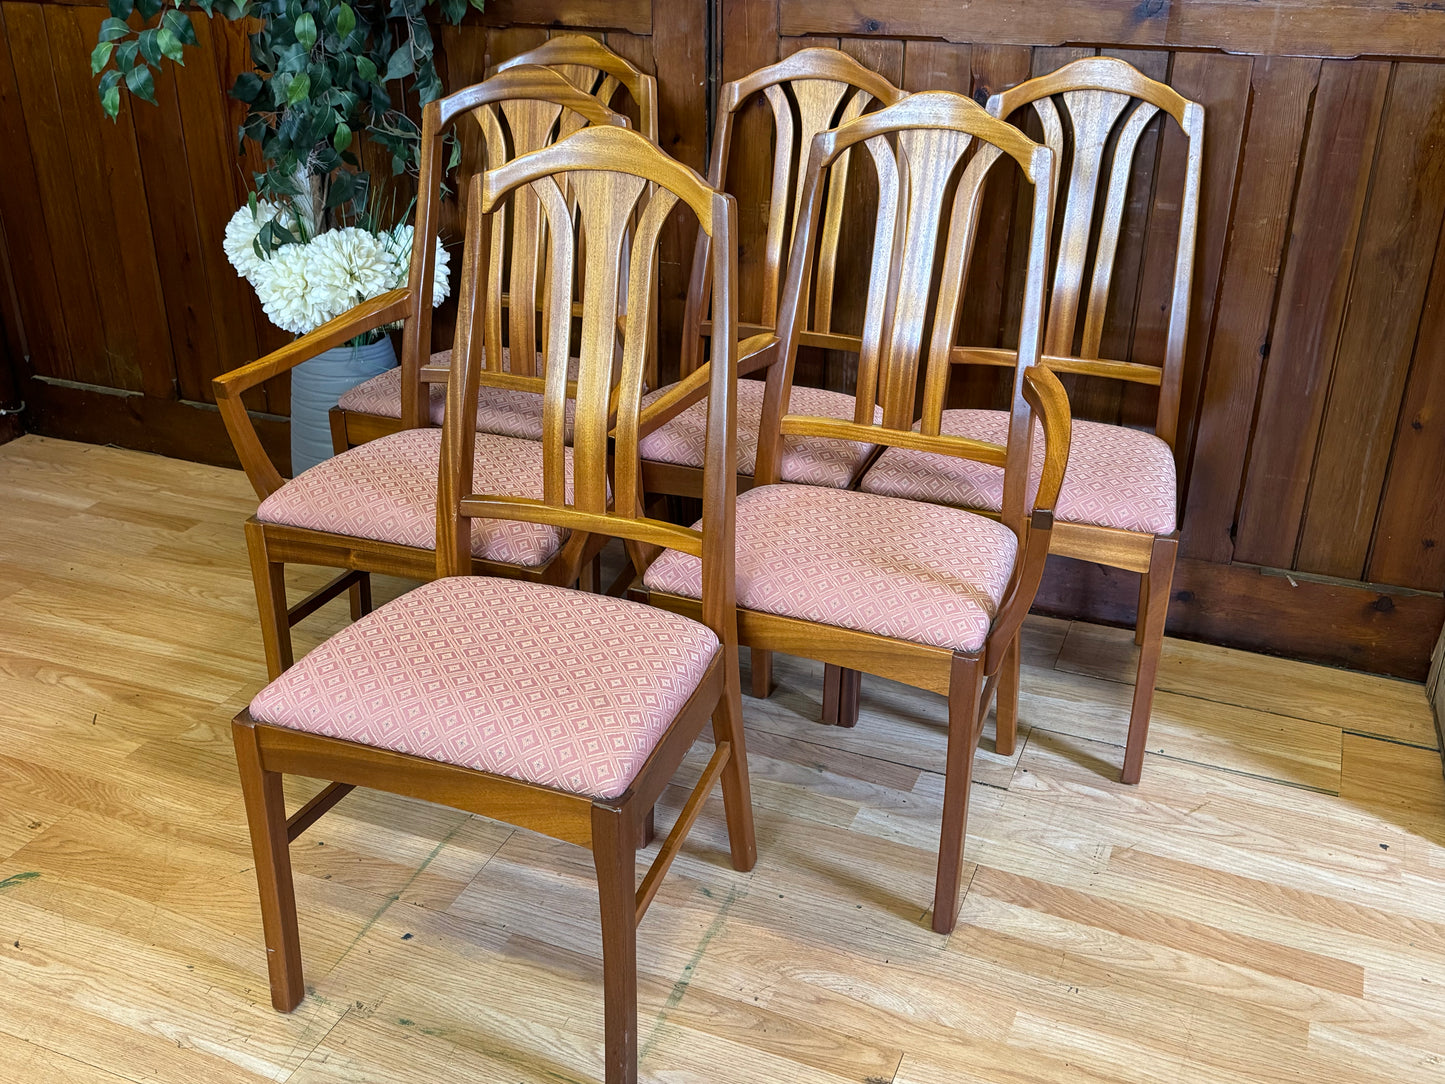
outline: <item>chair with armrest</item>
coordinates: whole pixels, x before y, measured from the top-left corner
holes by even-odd
[[[1051,552],[1141,573],[1136,641],[1141,647],[1121,777],[1127,783],[1139,781],[1178,543],[1175,449],[1199,200],[1203,139],[1203,108],[1116,58],[1090,56],[990,98],[988,110],[1002,119],[1031,106],[1042,124],[1046,142],[1062,162],[1066,146],[1072,152],[1071,176],[1056,198],[1055,215],[1062,215],[1041,363],[1057,372],[1158,388],[1153,433],[1104,422],[1075,420],[1072,451],[1056,511]],[[1101,357],[1101,343],[1132,164],[1145,127],[1160,114],[1180,124],[1188,144],[1174,253],[1172,292],[1161,364]],[[860,485],[865,491],[996,512],[1001,508],[1001,480],[993,467],[924,455],[914,450],[892,449],[871,466]],[[943,412],[942,431],[992,441],[1008,429],[1009,416],[1001,411],[962,409]],[[1016,732],[1019,656],[1014,650],[999,692],[997,734],[999,752],[1011,753]],[[961,347],[953,355],[960,364],[1021,365],[1015,351]],[[829,673],[826,682],[856,716],[856,675]]]
[[[768,366],[776,354],[763,336],[776,328],[781,287],[800,206],[807,153],[815,134],[860,116],[870,105],[888,106],[902,99],[906,93],[844,52],[829,48],[807,48],[721,87],[709,173],[710,183],[724,189],[739,114],[760,96],[767,101],[775,135],[765,229],[760,240],[760,310],[745,330],[754,335],[755,350],[740,360],[741,374],[755,374]],[[643,441],[644,485],[648,494],[696,497],[700,491],[706,412],[697,372],[711,328],[707,318],[709,259],[707,238],[698,236],[684,317],[680,382],[651,394],[650,406],[666,397],[673,402]],[[839,243],[849,182],[848,151],[834,167],[820,222],[824,245],[815,264],[815,299],[805,318],[802,345],[857,352],[859,336],[836,329],[833,311],[835,281],[839,273]],[[785,481],[839,487],[854,483],[875,450],[870,445],[791,434],[784,439],[781,471]],[[764,392],[763,380],[751,379],[739,382],[739,488],[753,486]],[[792,393],[800,410],[846,419],[855,411],[852,395],[798,385]],[[756,649],[752,664],[752,694],[767,697],[771,683],[770,657]]]
[[[1034,598],[1048,549],[1053,506],[1069,451],[1069,411],[1059,380],[1038,362],[1054,155],[963,96],[939,91],[917,94],[813,138],[778,324],[781,342],[768,374],[755,486],[738,496],[736,519],[739,639],[755,650],[779,651],[888,677],[948,696],[945,793],[932,925],[947,933],[956,923],[972,761],[1000,664]],[[960,308],[960,289],[974,235],[982,180],[999,163],[1019,168],[1034,188],[1030,252],[1008,433],[999,444],[949,436],[940,427]],[[829,168],[851,147],[875,167],[880,195],[853,417],[842,419],[800,412],[790,386],[798,347],[805,341],[807,294],[815,253],[826,246],[818,228]],[[1002,523],[971,512],[849,490],[781,481],[782,440],[795,434],[922,450],[1003,467],[1006,488]],[[696,612],[700,569],[687,554],[669,549],[643,575],[643,597],[685,613]],[[1042,480],[1031,514],[1025,509],[1034,431],[1042,430]],[[914,427],[921,363],[924,388],[920,423]]]
[[[401,429],[371,439],[286,481],[266,456],[241,398],[246,390],[362,332],[402,320],[402,373],[419,372],[431,334],[431,307],[445,135],[465,117],[487,126],[500,113],[539,116],[538,125],[554,123],[563,106],[549,102],[548,95],[572,102],[578,112],[601,108],[547,69],[522,67],[440,99],[436,110],[424,110],[415,237],[408,287],[373,299],[263,359],[215,379],[217,401],[229,433],[262,504],[245,526],[268,669],[273,678],[293,662],[290,628],[343,589],[351,588],[353,619],[369,608],[369,574],[375,572],[427,580],[435,575],[435,488],[441,430],[423,426],[418,396],[404,397]],[[471,537],[476,571],[562,585],[572,584],[606,541],[546,524],[477,521]],[[542,494],[542,447],[537,441],[487,432],[476,443],[477,469],[485,475]],[[319,592],[288,607],[283,569],[292,562],[347,570]],[[536,401],[540,437],[540,397],[499,348],[480,362],[500,375],[491,387]],[[514,202],[487,242],[469,224],[462,261],[482,260],[495,273],[497,242],[519,213]],[[482,311],[467,315],[501,326],[493,288],[465,300]],[[523,356],[534,358],[532,321],[521,320],[514,334],[529,341]],[[424,387],[403,377],[402,389]],[[537,277],[540,257],[525,275]],[[512,268],[524,262],[513,251]]]
[[[715,783],[721,782],[733,866],[752,869],[755,847],[738,682],[733,563],[735,336],[733,201],[634,132],[598,126],[476,178],[471,220],[489,220],[505,194],[533,188],[554,243],[549,312],[569,320],[576,251],[569,196],[578,210],[587,244],[573,449],[563,442],[569,340],[559,332],[548,339],[545,378],[484,371],[476,347],[500,345],[476,295],[487,288],[480,252],[466,262],[442,437],[435,579],[348,626],[266,687],[233,722],[234,738],[256,864],[273,1005],[289,1012],[306,996],[288,843],[356,786],[372,787],[494,817],[592,850],[599,890],[606,1083],[636,1084],[638,1068],[636,930]],[[649,278],[661,226],[679,202],[691,210],[714,241],[718,346],[711,363],[709,445],[702,531],[646,519],[631,501],[610,498],[635,491],[638,415],[644,371]],[[500,523],[525,521],[679,547],[702,561],[704,587],[699,621],[629,601],[538,583],[472,576],[471,519]],[[544,400],[543,493],[508,491],[497,477],[475,471],[473,408],[479,388],[499,376],[540,385]],[[710,717],[716,748],[640,886],[635,879],[636,846],[645,818]],[[288,819],[281,785],[286,772],[332,781]],[[620,276],[633,285],[619,380],[614,378]],[[621,236],[645,191],[630,259],[618,259]],[[447,106],[433,102],[426,110],[426,129],[435,132]],[[611,450],[618,485],[608,484]]]
[[[479,84],[474,110],[487,165],[494,168],[522,154],[547,146],[589,124],[625,125],[628,121],[557,72],[541,66],[513,64]],[[430,355],[430,340],[423,340],[413,356],[404,351],[400,366],[360,384],[343,394],[330,416],[334,450],[338,452],[408,427],[441,424],[449,349]],[[511,341],[502,350],[502,368],[511,369],[515,355],[519,372],[534,372],[537,353],[534,324],[524,317],[535,311],[539,290],[538,276],[545,261],[545,239],[538,230],[539,216],[530,192],[518,192],[505,212],[506,226],[495,231],[489,279],[509,287],[485,299],[494,319],[500,322],[505,309]],[[540,437],[540,402],[534,394],[503,388],[484,388],[477,406],[477,424],[480,431],[528,439]],[[511,296],[528,297],[529,303],[511,307]],[[436,230],[440,209],[433,207],[431,223]]]

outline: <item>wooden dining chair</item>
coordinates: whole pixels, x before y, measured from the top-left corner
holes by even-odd
[[[760,247],[760,310],[744,330],[753,335],[772,331],[777,323],[780,290],[801,204],[808,149],[815,134],[856,118],[872,105],[888,106],[902,99],[905,93],[848,55],[832,48],[809,48],[722,86],[708,178],[715,187],[725,188],[738,114],[760,95],[768,102],[774,137],[766,224]],[[710,261],[707,238],[700,235],[695,247],[682,336],[681,382],[653,392],[649,404],[691,386],[692,393],[676,401],[643,442],[644,484],[648,494],[698,496],[707,410],[696,378],[689,379],[702,362],[710,329],[707,306]],[[823,246],[815,263],[814,303],[806,315],[802,345],[857,352],[859,336],[835,329],[834,284],[839,272],[839,241],[849,177],[848,152],[836,163],[822,216]],[[784,480],[844,488],[856,479],[873,448],[863,444],[791,434],[783,444],[782,474]],[[754,484],[764,382],[746,379],[739,384],[739,488]],[[855,411],[852,395],[800,386],[794,389],[795,403],[810,413],[845,418]],[[742,373],[759,371],[771,363],[774,352],[761,350],[741,360]]]
[[[489,816],[592,849],[602,925],[606,1084],[632,1084],[638,1076],[636,929],[716,781],[721,781],[733,866],[746,872],[756,859],[738,681],[733,564],[735,333],[733,202],[636,132],[598,126],[485,174],[473,184],[472,217],[489,220],[505,195],[530,186],[553,238],[549,314],[557,321],[543,377],[519,377],[477,365],[479,339],[494,355],[499,338],[477,297],[489,288],[483,244],[466,261],[443,429],[435,580],[393,601],[335,635],[261,691],[232,724],[256,865],[273,1005],[290,1012],[305,994],[288,843],[355,786],[371,787]],[[636,435],[644,370],[649,281],[660,230],[676,204],[685,204],[713,240],[717,342],[710,368],[709,452],[701,531],[644,518],[631,500],[613,502],[639,470]],[[677,547],[702,561],[704,587],[699,621],[631,601],[529,582],[472,576],[471,519],[500,523],[523,521]],[[545,402],[544,493],[506,488],[505,479],[475,473],[473,405],[481,385],[541,383]],[[710,717],[716,748],[639,887],[634,854],[643,821]],[[575,204],[586,249],[574,451],[562,439],[569,337],[560,333],[571,308]],[[288,817],[281,785],[288,772],[332,781],[311,801]],[[622,277],[632,284],[619,382],[612,380]],[[642,211],[626,268],[617,254],[638,204]],[[426,130],[435,132],[449,110],[445,101],[426,106]],[[611,452],[618,484],[608,483]]]
[[[947,933],[956,921],[973,756],[1002,659],[1032,602],[1048,551],[1053,507],[1069,450],[1069,412],[1062,386],[1038,361],[1054,155],[957,93],[922,92],[818,135],[812,141],[778,325],[781,344],[768,374],[756,485],[738,496],[736,516],[739,639],[755,650],[780,651],[887,677],[949,697],[945,793],[932,925]],[[1009,430],[999,443],[947,436],[941,422],[964,275],[977,223],[980,185],[1000,161],[1019,168],[1034,187],[1028,268]],[[861,146],[874,167],[880,193],[853,417],[844,420],[800,411],[791,385],[798,348],[806,339],[807,282],[826,240],[818,229],[829,169],[847,149]],[[1002,467],[1006,484],[1002,522],[963,510],[850,490],[781,482],[781,443],[791,433],[922,450]],[[683,613],[695,613],[702,583],[696,558],[670,549],[646,569],[642,596]],[[1042,431],[1042,482],[1030,516],[1024,502],[1036,429]],[[923,389],[920,423],[914,427],[921,362]]]
[[[436,482],[441,433],[418,415],[419,396],[407,394],[425,386],[407,374],[420,372],[431,336],[432,297],[445,137],[461,118],[470,117],[485,128],[510,114],[513,129],[545,130],[566,107],[611,125],[601,106],[546,68],[520,67],[439,100],[438,109],[424,111],[414,245],[408,286],[368,301],[270,355],[214,380],[218,404],[237,453],[262,503],[245,527],[269,672],[274,678],[292,664],[291,627],[344,590],[351,590],[353,619],[369,609],[370,572],[425,579],[435,575]],[[264,452],[241,398],[245,391],[330,347],[401,319],[403,418],[389,420],[400,429],[380,434],[286,481]],[[476,571],[569,586],[606,541],[548,523],[477,521],[471,537]],[[494,481],[542,492],[542,445],[531,439],[485,432],[476,442],[477,470]],[[515,223],[520,205],[541,213],[529,198],[509,206],[486,242],[469,223],[462,259],[486,259],[489,275],[496,273],[498,240]],[[320,591],[289,606],[284,581],[285,565],[295,563],[347,570]],[[488,386],[541,402],[525,367],[513,363],[498,345],[481,363],[498,375]],[[464,300],[481,311],[461,314],[500,328],[501,318],[494,287]],[[513,319],[513,341],[526,344],[514,358],[535,358],[532,319]],[[511,257],[512,282],[536,280],[542,258],[523,259],[515,248]],[[520,232],[523,238],[539,235],[532,227]]]
[[[1204,109],[1119,59],[1090,56],[990,98],[988,112],[1003,119],[1031,106],[1059,162],[1069,153],[1072,172],[1056,198],[1055,217],[1062,216],[1041,362],[1055,372],[1122,381],[1158,389],[1153,432],[1087,420],[1074,421],[1072,450],[1057,507],[1051,545],[1053,553],[1141,573],[1136,641],[1141,647],[1121,779],[1135,784],[1141,772],[1178,543],[1175,445],[1199,202]],[[1188,143],[1173,262],[1172,291],[1162,364],[1101,357],[1101,344],[1132,166],[1144,129],[1161,113],[1180,125]],[[995,467],[892,448],[869,469],[860,486],[864,491],[999,512],[1003,483]],[[1008,413],[964,408],[943,412],[942,431],[975,439],[998,440],[1009,427]],[[1011,754],[1016,730],[1019,656],[1015,648],[1007,662],[1011,676],[1000,685],[997,724],[998,751]],[[961,347],[954,354],[956,362],[1010,367],[1023,363],[1013,350]],[[856,676],[830,672],[824,683],[844,689],[837,697],[856,718]]]
[[[551,68],[512,63],[477,86],[475,112],[486,164],[494,168],[520,155],[545,147],[588,124],[626,125],[625,118]],[[441,424],[449,349],[431,354],[429,341],[423,341],[415,357],[403,352],[400,365],[344,392],[330,416],[334,451],[339,452],[401,429]],[[515,343],[518,372],[534,372],[535,362],[520,363],[536,355],[534,320],[546,250],[534,197],[526,191],[517,193],[504,212],[505,226],[494,233],[489,280],[508,286],[485,299],[494,319],[502,322],[504,310],[511,339],[502,349],[503,369],[512,369]],[[478,428],[484,432],[536,440],[541,434],[540,402],[534,394],[508,388],[484,388],[476,410]],[[513,297],[527,297],[527,303],[510,306]]]

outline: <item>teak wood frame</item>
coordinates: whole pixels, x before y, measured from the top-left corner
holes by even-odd
[[[887,677],[949,697],[949,728],[944,807],[932,921],[935,931],[948,933],[956,923],[972,763],[986,709],[1008,653],[1042,576],[1071,434],[1066,394],[1054,374],[1035,364],[1040,352],[1054,154],[961,95],[938,91],[911,95],[899,103],[816,135],[812,143],[778,324],[780,344],[768,371],[757,475],[758,486],[779,482],[781,437],[793,433],[925,450],[974,459],[1005,468],[1004,522],[1020,541],[1014,567],[985,643],[979,651],[958,651],[739,607],[738,639],[758,653],[778,651]],[[1018,165],[1034,189],[1030,250],[1008,443],[1001,446],[940,433],[963,279],[974,237],[982,182],[992,166],[1005,156]],[[877,168],[880,194],[874,257],[859,359],[855,418],[844,420],[788,413],[793,370],[807,324],[808,292],[828,167],[862,143]],[[1042,481],[1032,514],[1024,509],[1034,422],[1042,423],[1045,445]],[[659,591],[643,592],[652,600],[685,613],[696,612],[696,601]],[[920,352],[927,348],[921,425],[914,430]],[[947,240],[941,261],[937,255],[938,235],[947,220]]]
[[[1119,59],[1089,56],[989,98],[988,112],[1003,120],[1032,105],[1042,125],[1045,141],[1062,163],[1067,142],[1073,150],[1040,363],[1056,372],[1113,379],[1159,388],[1155,432],[1173,450],[1177,431],[1202,170],[1203,108]],[[1099,357],[1132,160],[1147,125],[1162,111],[1180,124],[1188,144],[1163,365],[1159,366]],[[1178,531],[1162,535],[1056,520],[1051,543],[1053,553],[1141,574],[1136,630],[1140,653],[1121,776],[1123,783],[1139,782],[1178,546]],[[825,673],[825,719],[848,727],[857,720],[859,675],[830,667]],[[996,728],[998,752],[1009,756],[1016,746],[1019,654],[1015,649],[1006,664],[1013,676],[999,687]],[[1020,365],[1016,350],[955,347],[955,364]],[[1101,177],[1108,179],[1103,213],[1093,214]],[[1062,99],[1070,122],[1066,130],[1054,98]],[[1092,271],[1085,296],[1084,273],[1093,248]],[[1103,166],[1115,132],[1109,169]]]
[[[548,69],[524,65],[439,100],[423,112],[418,203],[408,287],[368,301],[262,359],[215,379],[217,402],[238,455],[259,498],[263,501],[286,484],[263,448],[241,398],[247,390],[359,334],[402,319],[403,419],[370,419],[390,423],[394,431],[423,425],[421,398],[426,389],[419,374],[431,339],[432,294],[440,213],[444,136],[460,117],[472,114],[495,139],[501,138],[496,112],[502,109],[518,127],[548,131],[568,109],[580,118],[605,124],[622,124],[622,119]],[[433,578],[436,568],[433,550],[259,521],[254,515],[245,526],[268,672],[274,679],[294,661],[290,628],[344,590],[350,589],[353,619],[370,608],[369,574],[380,573],[418,579]],[[531,568],[476,559],[474,571],[561,585],[571,584],[600,548],[602,542],[576,531],[546,563]],[[295,562],[346,570],[328,585],[294,605],[288,605],[283,568]],[[479,232],[469,228],[462,261],[489,260],[494,274],[500,265],[494,242],[481,252]],[[464,302],[483,306],[489,323],[501,324],[500,306],[494,292]],[[386,435],[383,427],[370,430],[367,440]],[[500,350],[486,363],[501,368]],[[535,279],[538,259],[532,259],[529,274]],[[522,237],[536,236],[535,221]],[[514,217],[527,200],[509,209]]]
[[[735,491],[733,413],[736,395],[735,204],[639,135],[601,126],[577,133],[562,143],[487,173],[472,186],[472,218],[488,241],[491,213],[506,194],[528,185],[536,192],[554,239],[548,310],[559,322],[570,321],[574,257],[571,198],[592,241],[587,245],[574,453],[575,487],[569,504],[564,480],[568,336],[550,335],[545,377],[523,377],[545,396],[544,469],[548,482],[543,500],[474,493],[475,398],[482,383],[499,377],[475,363],[477,338],[495,349],[498,326],[481,315],[486,244],[474,246],[462,272],[463,318],[459,320],[447,396],[439,483],[437,576],[470,572],[470,518],[523,518],[683,549],[700,557],[706,570],[700,617],[722,644],[697,687],[627,790],[615,799],[593,798],[472,769],[258,722],[243,711],[232,725],[258,875],[273,1005],[288,1012],[305,996],[288,843],[356,785],[372,787],[495,817],[593,850],[602,927],[606,1084],[634,1084],[638,1076],[636,929],[713,785],[721,779],[733,865],[748,871],[756,857],[738,679],[732,520]],[[666,216],[679,200],[688,206],[714,241],[714,282],[720,344],[709,367],[708,475],[701,532],[647,519],[631,500],[611,501],[608,475],[611,458],[619,495],[636,492],[638,418],[646,358],[648,302],[658,237]],[[651,809],[710,716],[713,720],[716,749],[641,885],[636,882],[635,851]],[[649,192],[627,260],[632,308],[626,315],[620,378],[613,379],[618,330],[620,241],[644,188]],[[281,785],[285,772],[333,780],[316,798],[287,818]],[[438,131],[445,104],[427,106],[428,130]]]
[[[740,110],[758,95],[766,97],[774,124],[775,139],[766,231],[762,246],[761,308],[757,323],[744,324],[755,349],[740,360],[740,375],[756,372],[772,364],[776,345],[761,336],[772,334],[777,325],[780,289],[801,206],[808,150],[816,134],[859,116],[874,103],[886,107],[903,99],[906,93],[844,52],[829,48],[807,48],[721,87],[708,178],[713,187],[725,189],[734,132]],[[857,351],[861,347],[858,336],[832,330],[833,287],[848,177],[848,151],[831,171],[833,180],[822,217],[822,250],[817,262],[816,299],[800,341],[803,345]],[[682,332],[681,380],[670,389],[668,410],[655,414],[659,425],[701,398],[704,390],[694,376],[704,357],[703,340],[713,333],[708,317],[710,275],[709,240],[701,230],[695,246]],[[697,498],[701,495],[702,472],[695,467],[644,460],[643,479],[647,493]],[[752,475],[739,474],[739,487],[746,490],[755,483]]]
[[[535,50],[498,66],[483,83],[475,85],[469,108],[476,116],[487,166],[495,168],[517,156],[551,144],[588,124],[626,125],[626,119],[605,104],[620,83],[648,104],[643,117],[655,124],[655,88],[651,78],[588,37],[591,48],[568,45],[567,49]],[[333,444],[337,452],[402,429],[430,425],[430,386],[446,380],[446,365],[431,363],[429,317],[419,345],[404,340],[400,369],[400,400],[396,417],[334,407],[330,414]],[[511,334],[534,341],[535,330],[521,318],[530,306],[511,307],[510,296],[537,297],[537,277],[544,258],[535,204],[527,193],[519,193],[508,213],[509,229],[497,232],[490,257],[490,281],[508,283],[509,290],[489,297],[486,302],[500,320],[500,310],[507,307]],[[424,154],[418,186],[418,222],[425,220],[439,230],[441,215],[441,192],[436,182],[445,174],[441,147],[434,155]],[[582,55],[609,71],[597,93],[579,88],[574,78]],[[541,54],[562,56],[570,62],[563,72],[526,58]],[[532,372],[532,350],[518,352],[523,372]],[[627,75],[623,80],[610,73],[613,67]]]

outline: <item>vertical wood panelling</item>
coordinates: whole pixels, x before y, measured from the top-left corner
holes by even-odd
[[[1361,229],[1359,249],[1305,514],[1297,568],[1349,579],[1361,578],[1379,503],[1445,202],[1445,65],[1403,63],[1398,65],[1385,111],[1373,181]]]
[[[1213,334],[1209,349],[1210,358],[1186,498],[1190,510],[1184,521],[1181,551],[1185,556],[1227,563],[1232,555],[1232,527],[1261,362],[1273,313],[1280,253],[1288,223],[1299,152],[1299,133],[1303,130],[1320,65],[1318,60],[1270,57],[1255,61],[1252,80],[1253,103],[1242,161]]]
[[[1323,65],[1300,176],[1277,309],[1264,372],[1235,547],[1236,559],[1276,567],[1292,566],[1345,301],[1390,72],[1389,63],[1330,60]]]

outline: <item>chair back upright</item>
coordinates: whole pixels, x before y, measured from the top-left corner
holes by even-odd
[[[451,576],[468,570],[471,516],[550,523],[577,532],[609,535],[640,544],[676,549],[702,558],[703,618],[735,656],[733,505],[735,500],[736,281],[735,202],[637,132],[597,125],[473,180],[468,218],[479,221],[484,239],[494,227],[497,209],[508,196],[526,187],[534,194],[552,240],[544,304],[553,328],[544,340],[544,376],[503,373],[477,364],[479,338],[488,357],[497,349],[498,328],[484,317],[481,295],[489,289],[479,246],[464,263],[444,426],[438,507],[438,573]],[[682,203],[711,240],[713,297],[719,347],[710,365],[707,446],[701,531],[649,518],[640,506],[639,416],[644,384],[655,258],[664,224]],[[543,498],[485,493],[486,480],[472,478],[474,430],[468,409],[482,384],[525,388],[543,393]],[[568,326],[576,300],[580,305],[581,331],[575,387],[567,379]],[[569,395],[576,399],[572,447],[564,442],[564,406]],[[634,299],[624,314],[623,297]]]
[[[906,97],[904,92],[839,49],[807,48],[721,87],[708,177],[713,187],[724,190],[739,112],[760,94],[766,99],[773,123],[773,159],[766,202],[767,216],[761,248],[761,299],[755,327],[771,330],[777,326],[780,291],[801,204],[808,150],[816,134],[861,116],[871,105],[889,106]],[[803,344],[856,349],[857,337],[833,331],[832,304],[845,195],[848,187],[848,151],[834,166],[821,225],[824,242],[816,260],[816,299]],[[710,260],[707,237],[698,235],[684,318],[682,376],[694,371],[702,363]]]
[[[1049,239],[1049,196],[1054,174],[1054,154],[964,96],[942,90],[913,94],[896,104],[817,135],[812,143],[778,328],[779,359],[770,369],[764,403],[757,476],[760,485],[779,480],[781,437],[790,434],[820,436],[955,455],[1006,468],[1003,519],[1020,537],[1024,528],[1032,414],[1025,392],[1025,372],[1038,361],[1041,346],[1043,296]],[[961,291],[977,228],[983,182],[1000,160],[1018,167],[1034,188],[1029,226],[1031,238],[1007,446],[942,434],[940,430],[961,306]],[[826,242],[818,227],[829,171],[848,149],[862,143],[875,170],[879,192],[875,237],[858,361],[855,414],[851,421],[793,414],[789,409],[794,364],[807,322],[808,283],[816,251]]]
[[[423,112],[415,237],[408,285],[413,297],[431,299],[435,269],[435,242],[440,230],[446,137],[463,117],[471,117],[479,127],[486,166],[494,168],[556,142],[569,130],[589,125],[626,126],[626,119],[548,68],[521,65],[431,103]],[[534,372],[536,353],[536,307],[547,242],[535,196],[524,190],[499,212],[503,221],[492,230],[487,250],[488,281],[495,286],[482,300],[487,320],[500,331],[505,307],[512,367],[523,374]],[[427,398],[421,391],[425,382],[446,380],[445,373],[424,370],[431,349],[431,305],[418,303],[416,317],[407,323],[402,335],[402,424],[413,428],[427,423]],[[480,242],[478,229],[467,221],[462,262],[471,258],[467,250]],[[503,362],[500,346],[485,358],[486,367],[501,371]],[[533,302],[511,304],[512,297]],[[508,291],[495,288],[505,281]]]
[[[638,113],[637,129],[656,142],[658,134],[658,114],[656,80],[594,38],[579,34],[560,34],[532,49],[499,63],[490,70],[495,74],[522,65],[544,66],[559,73],[576,87],[593,96],[602,104],[619,112],[618,90],[626,91]],[[566,120],[563,135],[571,134],[579,125]]]
[[[1056,371],[1109,378],[1159,387],[1155,433],[1173,447],[1176,437],[1199,206],[1203,145],[1204,108],[1117,58],[1099,56],[1082,59],[989,98],[987,109],[1003,120],[1030,106],[1041,124],[1045,142],[1060,164],[1070,160],[1068,179],[1055,196],[1055,213],[1061,215],[1043,345],[1047,365]],[[1148,125],[1162,112],[1180,125],[1187,142],[1169,310],[1162,365],[1099,357],[1134,160]],[[966,355],[1002,352],[964,351]],[[968,355],[968,361],[991,360]],[[990,361],[1011,365],[1011,359]]]

